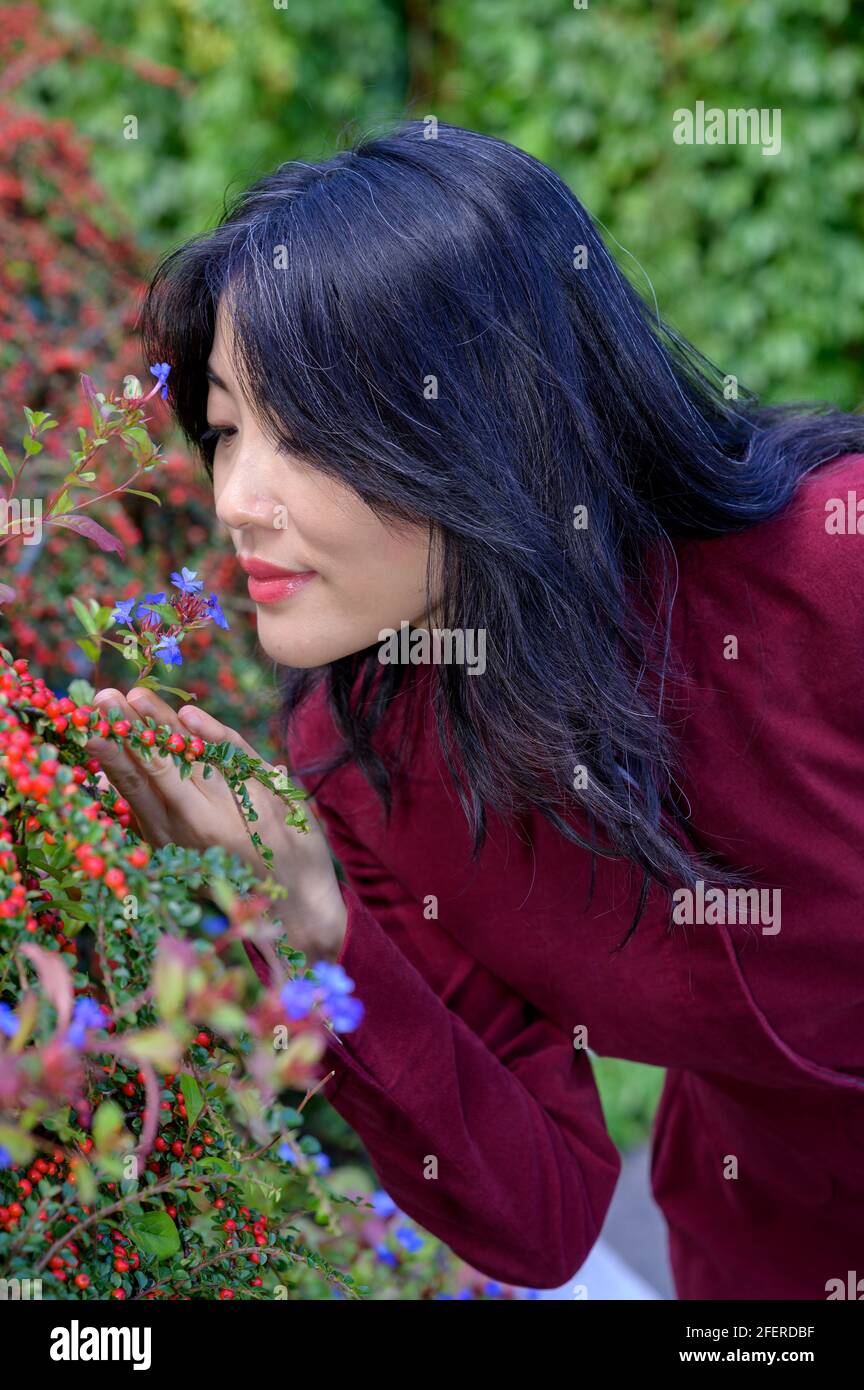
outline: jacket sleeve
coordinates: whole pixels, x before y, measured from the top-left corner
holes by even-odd
[[[348,911],[346,932],[339,958],[365,1008],[360,1026],[330,1044],[323,1063],[336,1074],[323,1093],[362,1139],[381,1184],[401,1209],[479,1271],[504,1282],[536,1288],[560,1287],[579,1269],[596,1241],[620,1171],[620,1158],[607,1133],[588,1054],[467,953],[438,924],[423,919],[423,907],[367,852],[336,811],[316,797],[314,804],[348,879],[341,887]]]

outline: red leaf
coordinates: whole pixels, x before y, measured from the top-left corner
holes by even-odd
[[[36,969],[47,998],[55,1007],[58,1017],[58,1030],[64,1034],[71,1020],[73,1008],[73,986],[71,974],[55,952],[51,952],[30,942],[20,946],[20,954],[32,962]]]
[[[78,532],[94,542],[103,552],[115,551],[123,561],[126,557],[125,548],[120,540],[90,517],[73,514],[47,518],[47,523],[66,526]]]

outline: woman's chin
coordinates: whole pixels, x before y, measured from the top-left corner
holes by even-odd
[[[358,641],[354,643],[349,639],[329,638],[320,633],[297,634],[286,632],[284,620],[281,624],[275,617],[268,621],[259,608],[257,631],[259,645],[268,658],[283,666],[306,669],[325,665],[362,649],[365,643]]]

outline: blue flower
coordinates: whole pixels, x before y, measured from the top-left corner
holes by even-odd
[[[395,1253],[391,1251],[382,1243],[375,1246],[375,1253],[379,1261],[396,1268],[398,1262]]]
[[[395,1203],[386,1191],[378,1189],[374,1192],[370,1199],[371,1204],[377,1215],[382,1218],[386,1219],[393,1215],[398,1209]]]
[[[325,962],[318,962],[313,968],[314,980],[291,980],[283,986],[280,997],[290,1019],[298,1020],[309,1016],[316,1005],[320,1005],[322,1011],[337,1032],[348,1032],[356,1028],[363,1017],[365,1006],[351,995],[355,983],[347,975],[342,966]]]
[[[171,579],[174,587],[187,594],[198,594],[203,588],[203,580],[197,579],[197,571],[192,571],[183,566],[181,572],[172,572]]]
[[[206,605],[206,616],[210,618],[220,627],[229,631],[229,624],[215,594],[211,594],[208,599]]]
[[[165,634],[156,644],[153,650],[154,654],[158,654],[162,662],[167,666],[183,664],[183,659],[176,636]]]
[[[169,374],[171,369],[170,364],[166,363],[158,363],[150,366],[150,373],[155,376],[162,387],[161,395],[163,400],[167,400],[167,387],[165,383]]]
[[[360,1000],[352,997],[338,997],[329,1001],[329,1015],[334,1030],[338,1033],[345,1033],[355,1030],[362,1020],[364,1013],[364,1006]]]
[[[4,1147],[0,1144],[0,1170],[12,1167],[13,1165],[13,1161],[11,1153]]]
[[[19,1022],[17,1018],[9,1005],[4,1002],[0,1002],[0,1032],[11,1038],[15,1036],[19,1027]]]
[[[293,1020],[303,1019],[309,1014],[314,1006],[319,994],[318,987],[311,981],[300,979],[287,981],[280,992],[280,998],[288,1017]]]
[[[528,1288],[523,1291],[523,1298],[532,1300],[540,1298],[539,1290],[532,1288]]]
[[[456,1296],[456,1300],[471,1300],[474,1296],[470,1288],[465,1287]]]
[[[314,966],[314,974],[317,981],[321,984],[328,996],[341,995],[347,995],[351,993],[354,987],[354,981],[350,979],[344,969],[340,964],[321,961]]]
[[[490,1279],[483,1288],[484,1295],[491,1298],[498,1298],[503,1292],[503,1286],[498,1282]]]
[[[353,1031],[359,1025],[364,1013],[364,1007],[361,1001],[350,996],[355,984],[340,964],[321,961],[313,967],[313,973],[323,990],[322,1009],[331,1020],[333,1027],[337,1033]]]
[[[129,624],[132,620],[132,611],[137,601],[134,597],[127,600],[118,601],[111,614],[111,617],[115,622]]]
[[[107,1019],[100,1006],[92,998],[84,997],[76,1001],[71,1024],[67,1034],[67,1040],[72,1046],[83,1047],[86,1042],[86,1030],[105,1027]]]
[[[139,603],[136,616],[139,616],[153,612],[156,617],[161,616],[150,607],[151,604],[164,603],[166,599],[165,592],[145,594],[143,601]]]
[[[211,913],[204,916],[201,923],[201,927],[208,935],[215,936],[219,935],[227,929],[228,921],[225,916],[220,914]]]
[[[322,1152],[314,1155],[314,1166],[319,1173],[324,1173],[330,1170],[331,1162],[329,1156]]]
[[[423,1239],[411,1227],[403,1226],[396,1229],[395,1236],[409,1253],[414,1253],[423,1247],[424,1243]]]
[[[281,1144],[277,1150],[278,1156],[288,1163],[292,1165],[296,1163],[296,1156],[290,1144],[286,1141]]]

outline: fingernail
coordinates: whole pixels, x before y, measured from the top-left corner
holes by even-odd
[[[109,704],[115,703],[122,698],[119,691],[111,688],[107,688],[98,692],[94,697],[93,701],[94,705]]]
[[[190,729],[193,733],[202,733],[204,729],[204,724],[199,714],[193,709],[188,709],[184,707],[179,714],[185,726]]]

